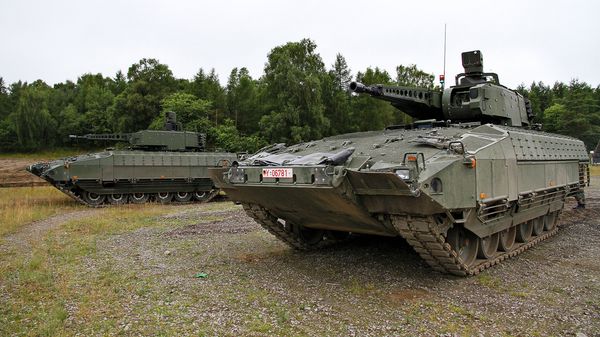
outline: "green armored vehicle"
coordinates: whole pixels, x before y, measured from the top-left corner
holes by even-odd
[[[346,134],[287,147],[281,144],[271,146],[228,169],[211,169],[211,176],[230,198],[242,203],[247,213],[271,233],[294,248],[311,249],[334,243],[353,233],[403,237],[434,270],[457,275],[472,275],[522,251],[557,233],[557,219],[567,197],[580,193],[589,177],[585,177],[588,158],[583,142],[570,137],[538,131],[539,126],[533,125],[528,101],[518,93],[499,84],[498,74],[484,73],[481,52],[474,51],[461,54],[465,72],[456,76],[456,85],[441,91],[398,86],[350,84],[351,90],[387,101],[419,121],[411,125],[378,131]]]
[[[230,153],[214,153],[204,152],[205,138],[203,134],[181,130],[174,113],[167,113],[167,119],[164,130],[147,130],[126,134],[91,134],[83,136],[72,136],[70,138],[103,141],[114,141],[129,142],[131,148],[124,150],[110,150],[30,165],[26,170],[44,179],[60,190],[76,200],[90,206],[98,206],[105,204],[144,203],[151,200],[167,203],[174,200],[178,202],[188,202],[192,200],[203,202],[211,200],[218,192],[208,174],[208,168],[215,167],[228,166],[237,159],[237,155]]]

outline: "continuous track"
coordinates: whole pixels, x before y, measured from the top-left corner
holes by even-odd
[[[61,185],[52,185],[67,195],[81,204],[94,208],[101,208],[109,206],[113,206],[113,204],[107,203],[103,203],[95,205],[87,202],[79,195]],[[209,202],[218,194],[218,190],[212,189],[207,197],[201,201],[191,201],[185,202],[175,201],[175,203],[181,204],[196,203],[194,202],[202,203]]]
[[[248,215],[273,235],[293,248],[300,250],[310,250],[323,248],[338,243],[344,239],[337,239],[330,237],[324,232],[322,239],[315,242],[309,242],[303,239],[291,224],[286,224],[270,213],[264,208],[256,204],[248,204],[242,203],[244,209]]]
[[[450,225],[440,224],[433,216],[389,215],[388,218],[395,229],[435,271],[461,276],[467,276],[476,275],[482,271],[507,259],[522,253],[528,249],[556,234],[560,228],[557,224],[554,229],[545,231],[537,236],[533,236],[526,242],[515,242],[511,250],[507,252],[498,251],[494,256],[488,259],[478,259],[470,265],[466,264],[447,241],[444,233]],[[304,241],[291,226],[273,215],[266,209],[256,204],[242,204],[247,214],[280,240],[292,247],[299,250],[309,250],[322,248],[341,241],[329,238],[325,234],[322,240],[311,243]],[[600,210],[592,209],[576,210],[566,212],[571,218],[571,214],[576,219],[584,219],[589,216],[600,215]]]
[[[446,238],[442,235],[440,226],[433,217],[423,217],[392,215],[390,219],[394,227],[399,233],[430,266],[435,270],[444,273],[449,273],[460,276],[476,275],[483,270],[521,253],[540,242],[554,235],[558,232],[558,227],[545,232],[538,236],[532,237],[527,243],[519,243],[515,242],[515,246],[508,252],[497,252],[495,256],[489,259],[478,259],[472,265],[468,265],[460,258],[455,250],[446,242]]]

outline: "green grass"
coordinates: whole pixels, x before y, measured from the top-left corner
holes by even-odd
[[[65,321],[69,316],[86,325],[93,331],[103,334],[118,330],[117,321],[125,309],[121,304],[120,298],[133,294],[147,294],[153,286],[146,280],[141,280],[131,272],[116,272],[110,262],[102,259],[93,259],[99,252],[97,246],[99,238],[126,232],[160,223],[152,220],[158,215],[169,212],[171,208],[153,204],[103,209],[91,217],[69,222],[46,233],[39,242],[35,242],[31,251],[25,252],[16,250],[0,255],[0,285],[4,286],[3,293],[0,297],[0,335],[72,335],[78,327],[69,327]],[[84,263],[91,258],[98,264],[95,272],[90,274]],[[175,332],[165,329],[164,334],[169,335]],[[70,303],[78,303],[76,308],[69,307]],[[155,307],[154,311],[160,311],[162,307]]]
[[[0,189],[0,241],[4,236],[17,230],[24,225],[37,220],[69,210],[84,207],[76,202],[53,187],[20,187],[16,188],[4,188]]]

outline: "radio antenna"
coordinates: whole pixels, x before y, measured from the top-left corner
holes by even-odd
[[[443,91],[445,82],[446,64],[446,39],[447,25],[445,22],[444,27],[444,37],[443,64],[443,73],[440,77],[440,83]]]

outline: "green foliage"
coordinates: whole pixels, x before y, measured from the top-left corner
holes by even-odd
[[[177,92],[166,97],[161,101],[162,111],[159,116],[156,117],[150,126],[151,129],[159,130],[163,129],[165,118],[165,113],[171,111],[177,113],[177,121],[183,125],[183,129],[189,131],[206,132],[209,126],[208,115],[212,105],[210,101],[200,99],[191,94],[183,92]]]
[[[435,78],[433,74],[429,74],[419,69],[413,64],[408,66],[399,65],[396,69],[397,76],[396,77],[396,81],[398,85],[402,86],[419,87],[424,88],[433,89],[434,85],[434,78]]]
[[[51,116],[48,108],[49,104],[50,87],[41,81],[37,81],[30,85],[24,87],[21,92],[16,108],[14,117],[15,129],[19,146],[26,150],[42,148],[53,145],[52,140],[54,140],[56,126],[57,122]]]
[[[322,84],[322,90],[323,102],[325,106],[325,116],[330,120],[330,128],[327,134],[338,134],[353,131],[351,123],[351,97],[348,91],[348,86],[352,79],[351,71],[349,68],[345,59],[341,54],[337,54],[332,69],[328,71],[327,75],[323,77]]]
[[[225,89],[220,84],[218,76],[213,68],[208,75],[204,73],[204,71],[201,67],[200,69],[188,86],[188,92],[201,99],[212,102],[212,106],[208,118],[216,124],[222,119],[228,116],[225,115],[227,100]]]
[[[164,65],[153,59],[143,59],[130,67],[127,74],[128,85],[124,91],[117,95],[112,106],[109,110],[109,114],[112,121],[112,125],[118,132],[134,132],[148,127],[161,110],[161,100],[171,93],[175,92],[178,84],[168,66]]]
[[[262,115],[260,107],[258,94],[259,90],[257,82],[251,78],[246,68],[234,68],[229,77],[227,87],[227,99],[228,115],[234,122],[237,129],[243,134],[250,134],[258,131],[258,123]]]
[[[217,149],[240,152],[251,152],[269,143],[277,142],[294,143],[311,140],[342,133],[381,129],[389,125],[410,123],[412,119],[386,102],[363,95],[351,94],[346,88],[354,76],[342,54],[337,54],[330,67],[326,68],[314,42],[310,38],[277,46],[269,52],[262,77],[253,79],[245,67],[234,68],[228,76],[226,86],[222,86],[214,69],[206,73],[201,67],[191,80],[175,78],[168,66],[154,59],[143,59],[130,66],[126,74],[120,71],[112,77],[106,77],[101,74],[83,74],[75,81],[66,81],[50,87],[40,80],[30,84],[19,81],[8,85],[0,76],[0,151],[32,151],[73,146],[68,139],[69,134],[132,132],[148,128],[163,129],[165,112],[173,110],[184,129],[208,134],[208,150]],[[574,80],[569,83],[546,84],[534,81],[528,88],[523,85],[516,89],[530,100],[536,123],[543,123],[544,130],[581,138],[590,150],[600,141],[600,88]],[[434,76],[413,65],[397,65],[394,75],[379,67],[370,67],[356,74],[355,79],[367,85],[380,84],[434,88]]]
[[[265,95],[270,107],[270,113],[260,119],[261,131],[270,142],[290,142],[295,143],[320,138],[327,133],[329,126],[329,121],[325,116],[321,85],[325,72],[324,65],[319,54],[316,53],[316,44],[308,39],[304,39],[299,42],[292,42],[274,48],[268,55],[268,60],[264,70]]]
[[[252,153],[267,145],[267,143],[257,135],[247,136],[241,136],[235,126],[234,121],[226,119],[223,123],[216,127],[212,131],[216,148],[229,152],[245,152]]]
[[[388,103],[371,97],[367,95],[352,96],[352,124],[355,128],[355,131],[362,131],[382,129],[387,126],[393,124],[397,124],[397,118],[395,117],[397,110]],[[388,72],[377,67],[375,69],[368,67],[365,72],[359,72],[356,77],[356,80],[366,85],[380,84],[394,85]]]
[[[594,149],[600,138],[600,88],[593,88],[586,83],[583,83],[573,79],[568,85],[557,82],[551,87],[545,85],[541,82],[532,84],[530,88],[521,88],[520,90],[531,102],[532,109],[536,115],[536,121],[542,123],[545,131],[558,133],[575,137],[584,141],[588,149]]]

